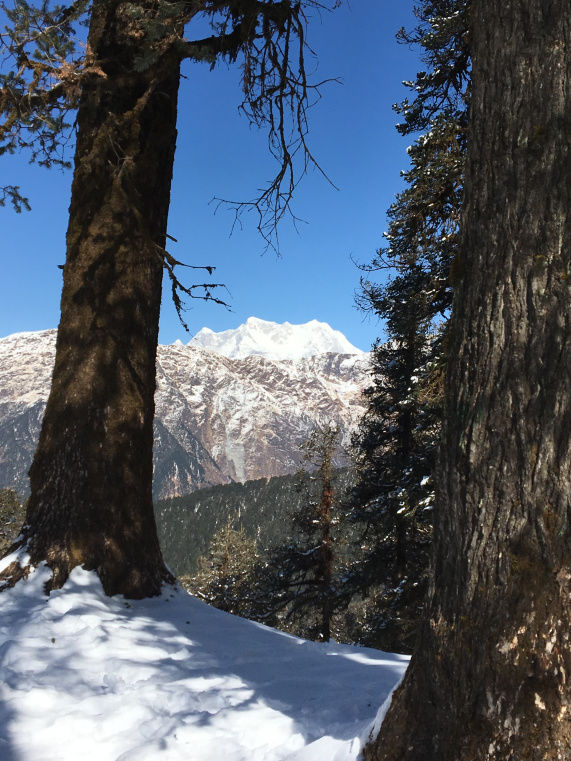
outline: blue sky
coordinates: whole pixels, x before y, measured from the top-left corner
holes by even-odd
[[[233,213],[210,202],[215,197],[249,199],[272,175],[273,165],[267,154],[266,137],[237,113],[240,100],[239,70],[224,64],[211,72],[207,65],[188,65],[181,85],[177,149],[168,230],[179,242],[170,244],[172,254],[186,263],[216,265],[215,278],[227,284],[231,310],[194,300],[185,316],[192,334],[205,325],[216,331],[236,327],[251,315],[273,321],[299,323],[317,318],[342,331],[356,346],[367,350],[383,328],[376,320],[364,316],[353,306],[360,275],[352,260],[367,262],[382,242],[382,233],[386,228],[386,210],[401,187],[400,171],[407,166],[406,148],[413,138],[401,138],[395,130],[396,116],[390,106],[407,94],[401,80],[412,79],[420,67],[417,51],[396,43],[394,34],[402,26],[414,25],[412,0],[351,0],[334,12],[313,19],[307,39],[318,56],[317,80],[337,76],[343,83],[326,85],[319,103],[310,111],[310,148],[339,189],[331,188],[319,173],[310,170],[299,188],[293,205],[296,215],[306,221],[295,229],[287,219],[280,230],[282,257],[264,251],[253,216],[244,216],[242,228],[231,233]],[[2,184],[19,184],[32,203],[32,212],[17,215],[8,208],[0,209],[2,229],[2,279],[0,283],[0,337],[13,332],[57,327],[62,274],[57,265],[64,262],[71,173],[28,166],[26,155],[2,158]],[[166,291],[162,307],[160,343],[188,339]]]

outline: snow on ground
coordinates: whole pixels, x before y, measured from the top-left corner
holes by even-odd
[[[138,601],[105,597],[97,576],[76,567],[64,588],[45,598],[41,587],[51,573],[44,566],[0,596],[0,761],[304,761],[355,761],[377,711],[406,668],[408,658],[363,648],[309,642],[215,610],[177,588],[167,588],[162,597]]]

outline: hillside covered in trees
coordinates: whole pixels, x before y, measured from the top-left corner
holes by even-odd
[[[297,477],[293,475],[259,479],[252,481],[222,485],[199,490],[186,496],[159,501],[155,505],[158,533],[168,563],[177,576],[196,572],[198,558],[206,553],[213,535],[229,523],[236,529],[243,528],[247,536],[263,547],[288,541],[291,536],[291,519],[303,500],[302,494],[297,488]]]

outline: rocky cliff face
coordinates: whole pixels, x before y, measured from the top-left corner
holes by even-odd
[[[316,423],[334,422],[341,427],[345,444],[349,443],[350,432],[362,412],[360,393],[367,381],[367,355],[322,353],[296,359],[278,360],[259,355],[232,358],[192,345],[178,343],[158,348],[154,462],[155,466],[154,492],[157,498],[187,493],[203,486],[295,472],[299,464],[298,447]],[[55,330],[15,335],[0,340],[0,487],[11,486],[23,494],[28,490],[27,473],[36,443],[49,390],[55,345]]]

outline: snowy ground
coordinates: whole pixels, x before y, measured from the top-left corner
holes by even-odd
[[[28,579],[0,596],[0,761],[324,761],[355,761],[379,708],[406,668],[408,658],[344,645],[311,643],[218,611],[177,589],[170,589],[159,599],[136,601],[105,597],[96,576],[77,567],[63,590],[45,598],[41,589],[50,572],[41,567]]]

